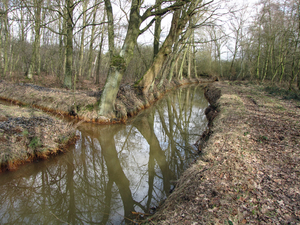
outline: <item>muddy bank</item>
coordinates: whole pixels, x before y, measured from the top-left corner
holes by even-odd
[[[4,81],[0,81],[0,99],[12,102],[16,104],[25,105],[64,116],[70,116],[87,122],[106,123],[116,123],[126,121],[128,117],[132,117],[145,108],[149,107],[154,102],[162,97],[167,92],[179,86],[195,83],[211,83],[215,79],[210,78],[206,79],[184,79],[179,81],[165,82],[160,89],[153,89],[148,96],[144,96],[141,91],[133,86],[135,85],[122,84],[119,90],[115,104],[116,116],[115,118],[109,118],[98,115],[98,105],[102,90],[96,91],[88,91],[84,90],[80,91],[74,91],[56,88],[48,88],[39,86],[32,84],[23,83],[17,84]]]
[[[206,112],[210,121],[210,130],[203,137],[202,154],[198,161],[187,170],[178,181],[175,190],[167,199],[154,216],[148,220],[147,224],[300,224],[300,126],[299,122],[300,114],[300,102],[296,99],[290,99],[273,93],[267,92],[265,87],[248,83],[229,83],[221,82],[210,85],[206,88],[206,95],[212,104]]]
[[[10,170],[15,170],[19,165],[39,159],[44,159],[52,155],[62,151],[73,141],[75,140],[75,129],[70,125],[54,117],[47,115],[41,111],[28,108],[23,108],[16,106],[9,106],[1,104],[0,105],[0,172]]]

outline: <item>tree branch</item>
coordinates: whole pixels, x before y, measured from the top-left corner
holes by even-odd
[[[151,10],[157,9],[160,5],[161,7],[161,3],[156,4],[146,10],[144,14],[141,16],[141,20],[144,21],[148,18],[152,16],[161,16],[165,14],[170,11],[172,11],[178,9],[184,5],[191,2],[193,0],[184,0],[180,1],[177,1],[172,5],[166,8],[162,9],[160,9],[153,11]]]
[[[144,33],[145,31],[149,29],[149,27],[151,27],[154,22],[155,22],[156,18],[153,18],[149,24],[144,28],[141,30],[140,29],[140,34]]]

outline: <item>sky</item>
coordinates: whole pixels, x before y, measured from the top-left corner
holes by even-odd
[[[230,5],[234,5],[233,4],[237,5],[237,9],[239,7],[243,7],[243,5],[248,5],[248,10],[247,10],[249,14],[248,16],[250,17],[251,15],[252,14],[256,12],[256,10],[254,7],[255,3],[256,3],[260,0],[245,0],[241,1],[237,0],[224,0],[226,1],[222,1]],[[138,43],[146,45],[152,45],[153,43],[153,32],[154,28],[153,27],[143,34],[139,36],[138,41]],[[172,18],[172,16],[171,14],[167,14],[162,21],[162,25],[161,42],[165,38],[168,33],[170,26]],[[145,0],[146,4],[150,4],[155,2],[155,0]],[[145,23],[143,23],[141,27],[145,26]],[[220,12],[223,11],[225,10],[220,10]],[[149,19],[146,23],[150,21]],[[214,1],[217,2],[216,0]]]

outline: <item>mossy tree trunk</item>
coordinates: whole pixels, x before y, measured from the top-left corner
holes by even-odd
[[[98,112],[100,116],[115,117],[114,109],[114,105],[122,78],[127,66],[133,57],[134,49],[136,45],[138,36],[141,34],[151,26],[155,20],[154,18],[144,29],[140,30],[141,23],[150,17],[157,16],[162,16],[168,12],[184,5],[190,1],[177,1],[172,5],[167,7],[163,9],[159,9],[160,4],[147,8],[143,14],[144,15],[140,15],[140,9],[143,2],[139,0],[132,0],[131,4],[129,22],[125,39],[123,45],[119,54],[116,54],[114,43],[114,29],[113,12],[110,0],[105,0],[105,4],[108,20],[108,32],[109,46],[110,62],[110,66],[107,79],[101,97],[99,105],[99,112]]]
[[[139,28],[141,23],[139,13],[140,5],[140,1],[136,0],[133,0],[132,3],[130,15],[130,19],[126,36],[123,46],[121,50],[120,54],[115,54],[116,51],[114,45],[114,33],[113,14],[111,5],[110,0],[105,0],[105,2],[108,20],[108,26],[110,61],[110,66],[107,79],[104,88],[103,92],[101,96],[99,107],[99,114],[103,116],[114,117],[114,105],[117,94],[123,75],[125,71],[126,67],[132,58],[135,45],[136,45],[136,41],[140,33],[140,29]]]
[[[156,78],[167,59],[168,55],[172,52],[173,44],[177,41],[179,36],[185,28],[187,23],[196,12],[198,10],[201,8],[200,4],[203,0],[191,1],[188,5],[186,5],[176,10],[173,15],[171,27],[169,33],[159,51],[156,56],[152,65],[147,71],[137,85],[142,89],[144,95],[147,95],[150,88],[153,84]]]
[[[158,74],[163,64],[167,58],[167,57],[172,51],[173,40],[176,40],[183,27],[179,28],[179,22],[181,10],[178,10],[174,12],[170,31],[162,46],[156,56],[153,63],[149,69],[147,71],[140,82],[139,82],[138,86],[142,88],[144,96],[145,95],[147,95],[148,91],[154,80]]]

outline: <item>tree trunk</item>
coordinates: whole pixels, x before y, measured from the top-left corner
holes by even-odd
[[[86,20],[86,15],[87,5],[89,1],[88,0],[84,0],[83,3],[83,12],[82,25],[84,28],[82,30],[81,37],[81,41],[79,55],[79,67],[78,76],[80,77],[82,76],[83,64],[84,59],[83,55],[84,45],[85,32],[86,28],[85,30]],[[93,27],[94,29],[94,26]]]
[[[3,26],[2,30],[3,29],[4,38],[3,59],[4,63],[3,68],[3,77],[6,76],[6,72],[8,71],[8,60],[9,42],[10,38],[8,18],[8,0],[4,0],[4,9],[3,20],[2,22],[1,20],[1,25]],[[3,25],[2,23],[3,22]]]
[[[100,42],[98,55],[97,58],[98,60],[96,72],[96,84],[99,84],[100,82],[100,70],[102,58],[102,51],[104,36],[105,27],[103,23],[102,27],[101,38]],[[105,19],[105,15],[106,17],[105,12],[103,16],[103,22]]]
[[[173,40],[176,40],[180,32],[182,31],[183,27],[178,25],[180,17],[180,11],[178,10],[174,12],[172,21],[172,25],[169,33],[158,53],[156,56],[152,65],[147,71],[140,82],[139,82],[138,86],[142,88],[144,96],[145,95],[147,95],[149,89],[152,83],[159,72],[168,55],[172,52],[172,48]]]
[[[94,26],[92,27],[91,36],[89,49],[88,64],[88,78],[93,77],[92,61],[93,55],[93,47],[95,32],[96,26]],[[98,6],[94,6],[93,13],[93,24],[95,24],[97,11]]]
[[[108,21],[109,48],[110,56],[110,66],[108,75],[100,101],[99,108],[99,115],[103,116],[114,117],[114,105],[121,81],[126,68],[126,67],[132,58],[135,45],[138,37],[140,33],[140,29],[139,29],[141,22],[139,14],[140,6],[140,0],[132,0],[130,15],[130,19],[128,27],[127,32],[123,46],[119,55],[115,55],[114,42],[114,35],[113,14],[111,5],[110,0],[105,0],[105,4],[107,13]]]
[[[67,33],[66,40],[66,58],[65,71],[64,86],[65,86],[70,89],[72,88],[72,75],[73,51],[73,11],[74,9],[73,0],[67,0],[67,20],[66,35]]]
[[[195,37],[195,33],[193,29],[192,39],[193,49],[193,61],[194,71],[194,75],[197,79],[198,78],[197,67],[196,56],[196,52]]]
[[[256,78],[259,79],[260,75],[260,63],[261,47],[261,33],[260,29],[261,29],[259,25],[259,30],[258,45],[258,53],[257,57],[256,70]]]
[[[157,16],[155,23],[154,36],[153,55],[153,59],[155,58],[159,50],[160,37],[161,31],[161,17],[159,16]],[[158,0],[156,0],[156,4],[159,4],[160,1]],[[160,10],[160,7],[159,8]]]
[[[183,71],[184,63],[186,59],[186,55],[189,49],[187,46],[184,52],[183,57],[179,71],[178,76],[178,77],[181,81],[183,78]]]
[[[268,71],[268,67],[270,59],[271,49],[271,45],[268,45],[267,52],[267,54],[264,67],[264,72],[262,80],[262,83],[266,77]]]
[[[35,39],[33,44],[33,48],[31,60],[27,76],[30,80],[31,78],[32,80],[33,74],[37,66],[37,61],[39,58],[38,53],[39,55],[40,37],[40,32],[41,14],[41,9],[43,0],[37,0],[34,2],[35,8]],[[39,63],[38,64],[39,66]]]
[[[107,12],[108,20],[109,49],[110,57],[110,67],[109,72],[100,101],[99,108],[99,115],[104,116],[112,116],[114,113],[114,104],[120,84],[122,78],[126,68],[133,56],[133,52],[136,45],[138,36],[152,24],[154,20],[141,31],[140,28],[141,23],[151,16],[157,15],[161,16],[168,12],[171,8],[174,10],[183,6],[190,1],[176,1],[173,5],[162,11],[151,11],[155,8],[151,7],[147,9],[141,17],[140,14],[140,8],[143,1],[137,0],[132,0],[130,11],[130,17],[125,40],[119,55],[116,55],[114,47],[113,16],[111,4],[110,0],[105,0],[105,4]],[[149,69],[151,71],[148,75],[144,76],[138,85],[142,85],[144,93],[148,91],[150,85],[159,71],[159,66],[161,67],[169,53],[171,53],[173,41],[176,40],[179,34],[184,29],[187,22],[194,9],[193,10],[189,10],[182,13],[182,17],[180,23],[178,23],[179,17],[178,11],[174,13],[178,18],[174,19],[175,24],[172,24],[170,33],[154,60],[153,66]],[[193,1],[190,5],[196,5]],[[199,3],[200,0],[196,1]]]
[[[188,48],[188,72],[187,77],[190,78],[191,78],[191,74],[192,62],[192,57],[191,53],[192,55],[191,48],[191,43],[189,43]]]

